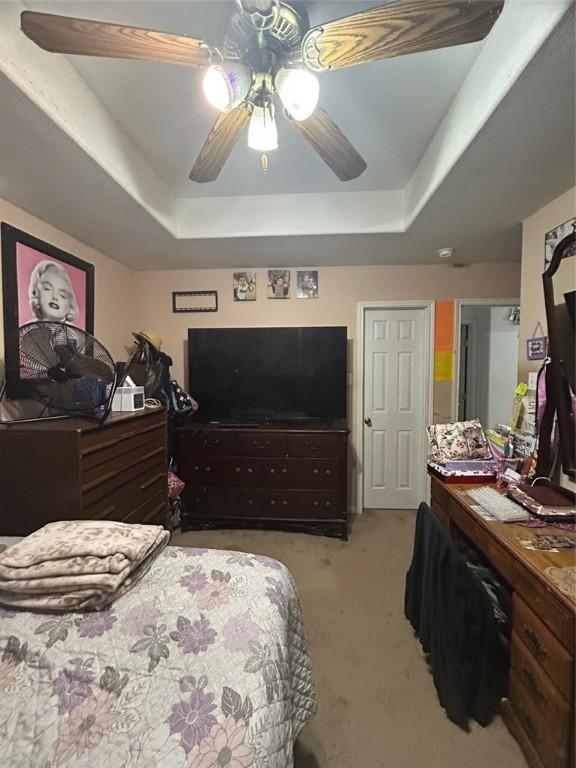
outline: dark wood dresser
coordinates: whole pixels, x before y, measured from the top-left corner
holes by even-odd
[[[95,422],[74,418],[16,424],[0,428],[0,535],[27,535],[48,522],[69,519],[107,519],[137,523],[164,524],[167,512],[167,423],[164,408],[133,412],[112,413],[101,427]]]
[[[520,539],[530,539],[532,534],[566,535],[573,539],[575,535],[551,526],[532,529],[512,523],[488,522],[472,510],[473,501],[464,492],[471,486],[447,485],[432,477],[432,510],[454,537],[462,535],[481,551],[495,571],[506,581],[513,591],[513,613],[508,697],[502,701],[502,715],[509,729],[519,743],[531,768],[571,768],[574,764],[575,699],[574,674],[576,597],[573,586],[574,550],[547,551],[529,550],[520,543]]]
[[[289,423],[282,424],[256,424],[248,427],[190,423],[178,429],[177,454],[178,475],[187,483],[183,495],[183,529],[242,527],[271,528],[307,532],[347,539],[347,476],[348,428],[344,422],[317,423],[304,425]]]

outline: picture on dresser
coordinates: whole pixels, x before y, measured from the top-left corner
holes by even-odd
[[[41,320],[71,324],[92,334],[94,330],[94,266],[54,246],[3,222],[1,229],[4,331],[7,396],[18,397],[20,377],[18,341],[18,327],[31,322]]]
[[[298,270],[297,273],[296,289],[297,287],[297,298],[310,299],[316,299],[319,295],[318,271],[313,271],[309,270],[303,271]]]
[[[268,270],[268,298],[277,299],[282,299],[289,298],[290,294],[290,270],[280,270]]]
[[[234,301],[256,301],[256,273],[252,271],[233,272],[233,291]]]

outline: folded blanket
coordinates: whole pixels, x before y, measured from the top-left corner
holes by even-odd
[[[77,520],[50,523],[7,549],[0,556],[0,605],[48,611],[100,610],[131,588],[146,572],[155,558],[168,543],[169,533],[160,526],[132,524],[110,521],[95,521]]]

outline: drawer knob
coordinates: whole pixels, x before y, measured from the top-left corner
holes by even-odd
[[[320,501],[316,500],[313,502],[313,506],[317,507],[319,506],[319,502]]]
[[[199,465],[195,465],[193,468],[195,471],[199,471],[200,468]]]
[[[241,468],[240,467],[236,467],[235,470],[238,474],[241,470]]]
[[[308,450],[313,451],[317,451],[319,450],[321,446],[321,442],[319,442],[315,444],[313,444],[308,441],[306,441],[305,445]]]
[[[282,474],[286,474],[287,473],[287,469],[285,468],[282,469]]]
[[[248,473],[253,473],[253,469],[249,467],[247,470]]]
[[[249,505],[253,505],[254,504],[254,500],[250,498],[249,500],[248,498],[248,503]]]
[[[523,633],[527,643],[538,658],[543,659],[547,657],[547,650],[541,639],[538,635],[528,624],[524,623],[523,628]]]
[[[276,504],[276,502],[273,498],[271,501],[270,499],[270,505],[272,505],[272,506]]]
[[[289,502],[285,499],[283,500],[282,501],[282,505],[286,506],[288,503]]]
[[[270,471],[271,474],[274,474],[276,472],[275,468],[271,468]]]
[[[269,441],[260,442],[254,439],[253,444],[256,448],[262,449],[270,447],[270,441],[268,440]]]
[[[326,475],[330,475],[331,474],[331,470],[330,469],[326,469],[325,472]]]
[[[215,440],[211,441],[206,439],[203,441],[203,445],[208,448],[212,448],[216,447],[220,444],[220,440]]]
[[[326,501],[325,504],[326,507],[330,507],[331,506],[331,502],[330,501]]]
[[[316,468],[313,469],[313,474],[317,475],[318,473],[319,475],[319,470]]]
[[[210,472],[211,471],[211,467],[210,466],[206,466],[205,470],[206,472]]]

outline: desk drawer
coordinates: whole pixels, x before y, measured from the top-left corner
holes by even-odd
[[[568,702],[572,701],[573,693],[573,658],[547,627],[515,592],[513,598],[513,628],[518,635],[522,639],[530,653],[547,673]]]
[[[511,669],[509,698],[513,710],[529,740],[547,768],[568,768],[569,758],[569,743],[567,737],[564,741],[560,741],[550,727],[550,723],[542,717],[542,713],[534,702],[514,670]]]
[[[511,649],[511,667],[518,679],[522,683],[527,699],[531,700],[540,713],[540,722],[546,722],[548,728],[556,737],[559,742],[566,743],[569,737],[570,721],[570,706],[549,677],[517,634],[513,631]]]

